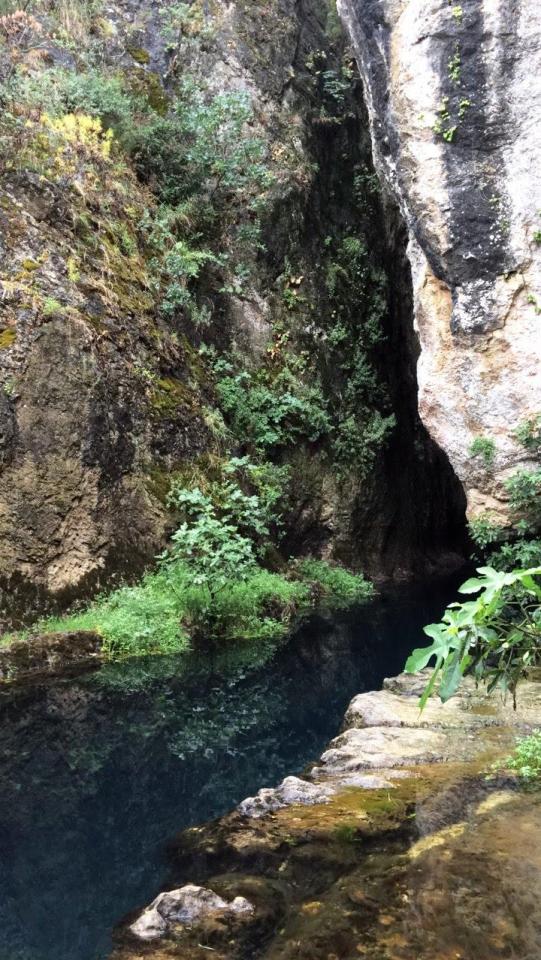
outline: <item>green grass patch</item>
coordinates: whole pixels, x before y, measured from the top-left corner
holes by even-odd
[[[98,598],[84,610],[63,616],[42,619],[32,627],[32,634],[86,630],[98,632],[103,638],[103,652],[112,659],[159,654],[178,653],[188,649],[192,639],[213,640],[224,644],[248,642],[259,643],[284,636],[298,618],[318,606],[336,609],[371,597],[374,589],[364,578],[321,561],[304,561],[292,565],[285,575],[271,572],[256,566],[246,579],[227,582],[212,598],[212,637],[204,632],[208,621],[209,595],[207,587],[194,585],[193,572],[187,564],[173,563],[155,572],[149,573],[136,586],[126,586]],[[23,638],[29,634],[12,635],[10,639]]]

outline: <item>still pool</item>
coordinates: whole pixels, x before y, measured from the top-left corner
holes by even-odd
[[[246,796],[301,769],[318,755],[338,729],[348,702],[355,693],[380,687],[384,678],[399,672],[410,649],[423,643],[422,626],[438,618],[461,578],[443,583],[394,589],[365,606],[331,618],[314,618],[276,649],[207,652],[204,656],[147,659],[107,666],[84,677],[4,691],[0,694],[0,960],[95,960],[108,956],[111,928],[125,912],[150,900],[167,877],[166,840],[184,827],[221,815]]]

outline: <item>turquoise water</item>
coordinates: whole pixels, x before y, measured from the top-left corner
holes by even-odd
[[[97,960],[108,955],[111,928],[125,912],[150,900],[168,877],[166,841],[181,828],[221,815],[246,796],[304,768],[336,733],[349,699],[357,692],[380,687],[384,677],[399,672],[410,649],[422,641],[422,625],[438,617],[456,589],[457,580],[423,588],[404,588],[333,619],[315,618],[277,649],[142,660],[107,667],[84,677],[0,694],[0,960]]]

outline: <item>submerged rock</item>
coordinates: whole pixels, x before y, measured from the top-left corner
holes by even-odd
[[[254,907],[244,897],[236,897],[229,903],[211,890],[191,884],[181,888],[160,894],[130,927],[130,931],[139,939],[150,940],[164,936],[170,927],[174,924],[193,926],[210,916],[215,917],[219,915],[248,915],[253,913]]]

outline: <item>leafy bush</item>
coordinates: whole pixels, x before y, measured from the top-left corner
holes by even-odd
[[[296,567],[302,580],[316,587],[321,595],[321,599],[329,608],[338,608],[369,599],[374,595],[374,586],[360,574],[354,574],[340,566],[332,565],[322,560],[304,559],[298,563]]]
[[[377,454],[381,449],[391,434],[396,424],[396,419],[393,413],[385,418],[378,411],[370,413],[365,422],[361,421],[359,417],[352,414],[338,424],[337,430],[332,442],[334,452],[339,463],[351,468],[355,467],[362,475],[366,475],[373,465]]]
[[[226,588],[215,594],[210,617],[206,599],[200,591],[188,590],[186,594],[186,612],[184,621],[195,636],[214,636],[222,641],[253,640],[259,641],[268,638],[279,637],[285,634],[296,616],[310,607],[311,597],[307,586],[302,582],[288,579],[281,575],[254,566],[249,577],[228,582]]]
[[[229,420],[235,436],[244,443],[249,442],[257,449],[267,451],[287,446],[300,438],[315,442],[328,434],[331,425],[323,395],[318,388],[306,385],[286,367],[274,378],[263,372],[258,375],[247,372],[223,377],[217,384],[217,391],[222,410]]]
[[[505,485],[509,495],[511,508],[519,518],[522,529],[534,532],[541,526],[541,469],[536,470],[519,470],[507,480]]]
[[[130,93],[122,76],[93,68],[80,72],[59,68],[53,68],[37,74],[16,74],[4,94],[21,105],[31,107],[54,117],[59,117],[67,113],[82,113],[99,119],[105,129],[112,128],[119,139],[124,142],[130,139],[134,125],[134,116],[145,112],[145,105]]]
[[[541,454],[541,412],[520,424],[515,432],[515,436],[525,449],[536,455]]]
[[[188,647],[188,635],[181,625],[179,591],[182,580],[186,589],[190,582],[189,571],[175,571],[175,583],[171,583],[169,572],[164,570],[146,575],[138,585],[119,588],[107,596],[100,597],[84,611],[58,618],[50,618],[37,623],[32,632],[45,632],[83,630],[94,630],[103,636],[103,649],[107,656],[118,658],[158,653],[176,653]]]
[[[190,283],[199,277],[202,267],[209,262],[216,262],[216,257],[207,249],[191,249],[185,241],[180,240],[173,243],[170,249],[165,253],[157,267],[157,274],[161,275],[163,286],[163,298],[161,302],[161,308],[164,314],[173,314],[180,308],[187,308],[191,319],[195,320],[197,316],[201,322],[201,314],[197,312],[197,307],[190,289]]]
[[[36,631],[97,630],[103,637],[103,650],[112,658],[181,651],[187,647],[190,638],[217,639],[221,641],[278,638],[286,633],[294,618],[320,603],[335,608],[372,597],[372,586],[361,577],[320,561],[303,560],[280,575],[261,568],[260,560],[269,545],[271,528],[280,528],[280,504],[289,470],[268,463],[254,464],[247,458],[236,458],[223,465],[219,476],[208,482],[204,491],[198,486],[172,485],[169,500],[180,516],[180,525],[171,538],[171,548],[161,556],[159,570],[146,575],[139,585],[119,589],[99,599],[83,612],[37,623]]]
[[[198,205],[191,208],[192,217],[201,222],[203,214],[212,219],[212,211],[237,209],[241,199],[256,199],[258,192],[271,184],[263,141],[246,135],[245,125],[253,118],[249,95],[239,92],[222,93],[206,98],[203,91],[190,79],[185,79],[179,90],[170,116],[152,118],[135,132],[132,147],[132,157],[141,177],[154,183],[161,201],[174,207],[196,197]]]
[[[471,538],[476,545],[482,549],[484,549],[498,540],[501,536],[503,532],[503,527],[487,513],[478,516],[474,518],[469,522],[468,527]]]
[[[319,602],[332,608],[367,599],[373,594],[370,585],[360,578],[318,561],[313,567],[305,560],[305,570],[293,568],[288,575],[272,573],[254,563],[230,580],[221,579],[221,588],[215,591],[210,614],[208,584],[197,584],[193,565],[172,559],[155,572],[147,574],[137,586],[123,587],[99,598],[84,611],[58,618],[51,618],[37,622],[32,632],[95,630],[103,637],[102,649],[110,659],[181,652],[189,647],[190,638],[217,639],[222,643],[245,640],[258,641],[285,636],[296,617],[305,614]]]
[[[479,457],[482,461],[485,468],[488,469],[493,466],[496,452],[496,446],[493,439],[485,437],[476,437],[471,444],[469,450],[470,457]]]
[[[463,584],[459,592],[468,595],[479,594],[475,600],[451,604],[446,610],[441,622],[424,627],[424,631],[433,641],[429,647],[415,650],[406,662],[406,671],[412,673],[425,668],[435,657],[435,668],[421,699],[422,708],[437,685],[440,698],[445,702],[455,693],[466,671],[471,671],[477,680],[487,682],[489,693],[497,684],[512,692],[515,699],[517,685],[527,669],[541,662],[541,567],[505,573],[486,566],[476,570],[481,575]]]
[[[247,134],[247,125],[254,118],[249,95],[236,92],[209,96],[190,79],[185,79],[179,89],[171,111],[167,116],[154,116],[139,125],[130,144],[131,157],[140,178],[151,185],[161,203],[147,224],[150,244],[156,252],[154,266],[162,296],[162,308],[168,316],[180,311],[199,328],[209,324],[210,308],[199,306],[197,298],[197,282],[204,266],[213,264],[216,268],[211,276],[216,289],[240,294],[251,274],[251,263],[261,248],[259,212],[271,182],[263,141]],[[222,279],[216,283],[214,273]]]

